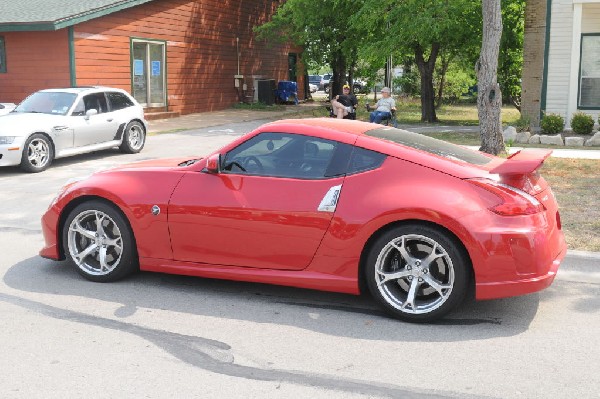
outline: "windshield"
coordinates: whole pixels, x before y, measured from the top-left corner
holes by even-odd
[[[40,113],[56,115],[66,115],[78,95],[73,93],[59,92],[36,92],[28,97],[15,108],[13,112],[22,113]]]
[[[476,165],[484,165],[491,162],[492,158],[475,151],[450,143],[424,135],[405,130],[386,127],[388,128],[379,128],[365,132],[366,135],[389,141],[420,150],[446,158],[465,162]]]

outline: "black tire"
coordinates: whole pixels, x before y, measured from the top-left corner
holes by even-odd
[[[37,173],[46,170],[52,162],[54,158],[54,149],[50,140],[46,135],[39,133],[35,133],[29,137],[24,146],[21,159],[20,168],[26,172],[31,173]]]
[[[88,280],[96,282],[109,282],[118,280],[138,270],[138,259],[132,232],[122,213],[105,202],[94,200],[80,204],[70,212],[63,227],[62,238],[65,254],[67,258],[79,273]]]
[[[456,241],[440,229],[424,225],[412,224],[394,228],[377,239],[369,253],[366,266],[366,279],[371,293],[387,313],[398,319],[411,322],[430,322],[441,318],[458,306],[464,299],[469,287],[470,263],[467,255]],[[433,253],[436,258],[430,258]]]
[[[122,142],[120,146],[120,150],[125,153],[139,153],[143,148],[145,144],[146,136],[146,132],[144,126],[140,122],[136,121],[132,121],[127,124],[124,131]]]

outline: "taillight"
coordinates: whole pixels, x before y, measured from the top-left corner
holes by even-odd
[[[481,188],[492,194],[498,199],[498,203],[488,208],[494,213],[505,216],[514,216],[534,214],[544,211],[544,206],[533,196],[517,188],[488,179],[469,179],[468,182]]]

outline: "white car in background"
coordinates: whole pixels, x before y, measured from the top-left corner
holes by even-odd
[[[106,87],[76,87],[72,88],[40,90],[29,96],[8,114],[0,117],[0,166],[10,166],[19,165],[25,172],[40,172],[48,168],[54,159],[116,147],[126,153],[136,153],[141,151],[145,144],[147,127],[142,106],[124,90]]]
[[[0,116],[5,115],[12,111],[16,106],[14,103],[0,103]]]

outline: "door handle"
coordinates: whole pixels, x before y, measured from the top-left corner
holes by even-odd
[[[323,198],[318,208],[318,211],[329,212],[335,212],[342,186],[343,185],[338,185],[330,188]]]
[[[112,122],[113,120],[113,118],[109,118],[111,119],[107,119],[107,122]]]

